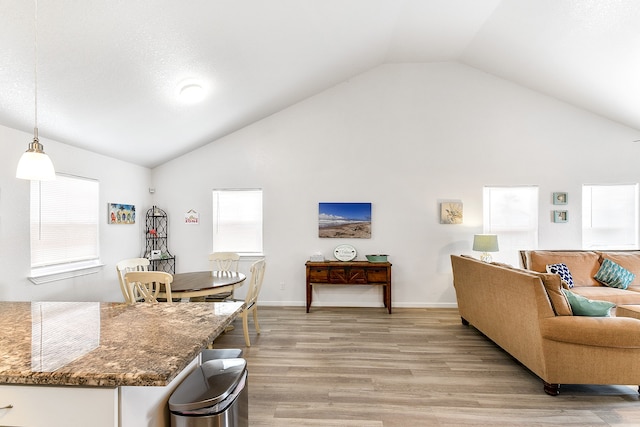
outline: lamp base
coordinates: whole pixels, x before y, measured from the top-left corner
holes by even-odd
[[[482,261],[488,263],[492,262],[492,257],[490,253],[486,252],[485,252],[481,254],[480,259]]]

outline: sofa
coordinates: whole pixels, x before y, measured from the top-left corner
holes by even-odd
[[[616,251],[553,250],[522,250],[519,255],[522,268],[538,272],[546,272],[546,266],[561,263],[565,264],[571,274],[574,286],[571,291],[587,298],[592,299],[609,301],[618,305],[633,304],[640,304],[640,251],[636,250]],[[610,260],[633,273],[635,277],[626,289],[615,288],[604,285],[598,281],[594,277],[606,259]]]
[[[516,359],[542,380],[544,393],[558,396],[561,384],[597,384],[640,385],[640,340],[640,320],[630,317],[598,317],[574,315],[559,275],[530,269],[542,269],[539,263],[550,261],[536,255],[551,255],[528,251],[525,269],[497,263],[488,263],[466,256],[451,255],[454,288],[463,325],[471,325]],[[591,282],[578,266],[594,257],[590,254],[578,263],[578,257],[567,262],[570,270],[574,266],[576,275],[574,289],[600,289],[600,285]],[[618,304],[640,304],[640,292],[630,289],[610,293],[603,287],[601,297],[606,297]],[[559,250],[555,255],[564,256]]]

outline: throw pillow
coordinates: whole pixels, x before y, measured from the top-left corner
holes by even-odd
[[[623,289],[627,289],[628,285],[635,279],[635,274],[616,263],[610,260],[605,258],[600,268],[594,277],[597,280],[607,286]]]
[[[573,314],[577,316],[610,317],[610,312],[611,308],[615,307],[615,304],[607,301],[591,300],[579,295],[565,289],[561,289],[567,298],[571,307]]]
[[[556,264],[552,264],[546,265],[546,272],[559,275],[564,285],[568,288],[573,288],[574,284],[572,275],[567,266],[563,263]]]

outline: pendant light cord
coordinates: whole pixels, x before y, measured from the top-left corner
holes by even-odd
[[[34,106],[34,117],[35,119],[34,136],[37,141],[38,137],[38,75],[37,75],[38,57],[38,1],[34,0],[35,8],[34,31],[34,90],[35,94],[34,99],[35,99]]]

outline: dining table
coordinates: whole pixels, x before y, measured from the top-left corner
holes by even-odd
[[[194,272],[177,273],[173,275],[173,280],[171,284],[171,299],[193,298],[214,295],[229,292],[242,285],[246,279],[246,275],[240,272],[230,271],[207,270]],[[166,294],[162,288],[158,295],[158,298],[166,298]]]

